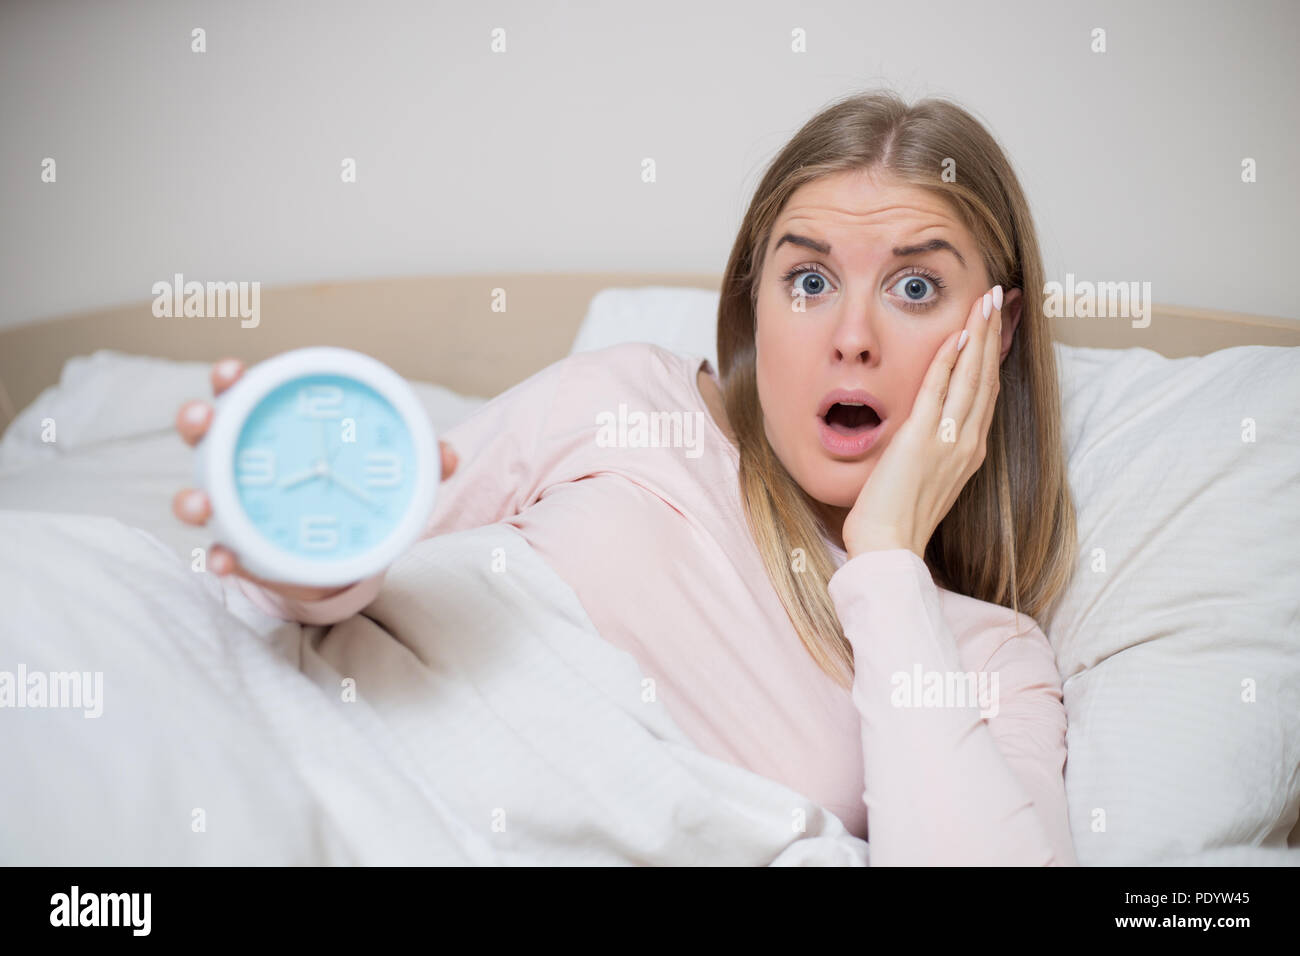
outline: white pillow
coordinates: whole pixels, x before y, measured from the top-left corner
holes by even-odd
[[[1283,847],[1300,811],[1300,460],[1300,348],[1249,346],[1174,361],[1147,349],[1107,350],[1058,346],[1070,479],[1079,515],[1080,566],[1047,626],[1062,676],[1069,723],[1066,777],[1074,839],[1082,864],[1154,864],[1223,845]]]
[[[0,442],[0,471],[16,469],[34,462],[57,459],[61,454],[98,444],[170,429],[179,404],[187,398],[211,397],[208,363],[176,361],[103,349],[89,355],[74,356],[65,362],[58,383],[43,390],[11,423]],[[54,441],[45,441],[46,430],[41,422],[53,419]]]
[[[712,290],[684,287],[645,286],[634,288],[608,288],[597,293],[591,301],[569,354],[595,350],[625,342],[649,342],[683,354],[707,356],[714,370],[718,369],[716,334],[719,293]]]
[[[1283,849],[1300,811],[1300,436],[1300,348],[1243,347],[1173,361],[1147,349],[1107,350],[1058,345],[1069,474],[1078,512],[1081,564],[1049,621],[1040,621],[1056,650],[1069,722],[1066,780],[1073,834],[1082,864],[1138,864],[1192,859],[1211,848],[1256,845]],[[573,351],[631,341],[651,341],[682,354],[715,357],[715,320],[719,295],[706,289],[606,289],[593,298]],[[1254,420],[1255,442],[1242,441],[1244,419]],[[1295,863],[1300,850],[1281,853]],[[1253,685],[1255,703],[1242,700]]]

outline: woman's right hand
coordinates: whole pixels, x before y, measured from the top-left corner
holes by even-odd
[[[297,585],[287,582],[275,582],[256,577],[241,566],[232,551],[217,542],[209,549],[206,567],[220,576],[234,574],[256,583],[269,591],[291,599],[310,601],[322,599],[338,593],[351,586],[326,588]],[[188,445],[194,446],[204,437],[212,421],[213,407],[208,401],[194,400],[185,403],[179,408],[175,424],[176,430]],[[211,506],[207,495],[200,489],[184,488],[174,495],[171,508],[176,517],[189,524],[203,526],[211,516]],[[213,364],[211,375],[214,396],[218,396],[233,385],[245,371],[239,359],[229,358]],[[444,442],[439,441],[443,480],[451,476],[457,464],[455,452]]]

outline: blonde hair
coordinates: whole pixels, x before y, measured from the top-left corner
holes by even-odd
[[[723,276],[718,321],[718,359],[725,408],[740,454],[739,487],[748,524],[769,576],[802,642],[823,670],[847,688],[851,686],[854,659],[826,588],[835,567],[823,536],[827,533],[814,503],[782,465],[766,438],[756,382],[755,325],[759,283],[773,225],[793,192],[826,174],[882,170],[899,182],[930,190],[944,200],[974,236],[992,284],[1023,289],[1021,318],[1000,373],[1000,390],[987,439],[985,459],[934,533],[924,555],[936,585],[1033,617],[1048,614],[1070,579],[1076,559],[1077,533],[1062,441],[1056,359],[1042,305],[1043,267],[1029,207],[1013,170],[998,144],[978,120],[952,102],[930,98],[909,106],[891,91],[853,94],[822,110],[803,126],[768,166],[747,209]],[[791,569],[798,548],[805,555],[801,571]],[[944,168],[955,168],[955,181],[943,181]]]

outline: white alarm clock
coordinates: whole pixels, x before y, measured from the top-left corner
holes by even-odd
[[[382,363],[359,352],[333,347],[310,347],[283,353],[248,369],[234,385],[215,400],[212,423],[195,451],[195,478],[209,496],[216,539],[231,549],[249,572],[269,580],[322,587],[347,585],[380,572],[419,537],[431,512],[442,470],[436,437],[424,407],[404,379]]]

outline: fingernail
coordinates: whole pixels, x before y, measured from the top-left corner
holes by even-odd
[[[989,293],[985,293],[982,303],[982,309],[983,315],[986,320],[991,316],[993,301],[992,297]]]
[[[206,420],[208,412],[206,406],[202,403],[197,402],[188,406],[184,413],[184,420],[188,423],[194,425],[202,425]]]
[[[220,378],[232,378],[236,373],[240,364],[238,359],[225,359],[218,363],[215,370]]]
[[[967,329],[963,329],[958,341],[957,347],[957,351],[960,352],[966,343],[969,337],[969,332]]]
[[[993,303],[994,308],[1000,311],[1002,307],[1003,299],[1003,291],[1001,286],[997,284],[992,291]]]
[[[203,510],[202,501],[198,492],[192,492],[183,497],[181,504],[182,509],[187,516],[197,520],[201,515]]]

